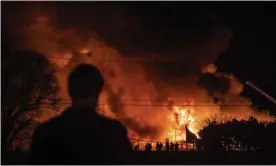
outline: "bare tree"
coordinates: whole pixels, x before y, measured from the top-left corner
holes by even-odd
[[[203,128],[211,124],[222,124],[230,121],[234,119],[234,117],[226,115],[226,114],[219,112],[220,113],[215,113],[210,115],[209,117],[205,119],[200,122],[199,123],[200,127]]]
[[[34,51],[12,52],[5,50],[2,54],[2,64],[1,68],[2,72],[2,109],[1,114],[2,136],[2,149],[6,150],[11,147],[13,142],[17,139],[25,139],[26,136],[30,138],[30,131],[38,124],[33,120],[38,114],[41,107],[46,107],[52,110],[57,110],[57,102],[56,95],[59,88],[58,87],[57,81],[54,75],[54,71],[46,58],[42,55]]]

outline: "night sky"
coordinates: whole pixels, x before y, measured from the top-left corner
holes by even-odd
[[[275,84],[276,79],[275,58],[276,52],[274,42],[276,35],[275,28],[276,30],[276,22],[275,3],[259,3],[255,2],[253,3],[236,3],[236,5],[233,3],[226,8],[224,4],[223,12],[221,9],[221,20],[233,28],[234,36],[230,42],[229,48],[217,59],[216,64],[223,70],[233,73],[242,81],[249,80],[253,82],[263,90],[273,97],[275,98],[276,94]],[[249,88],[245,88],[246,95],[250,96],[253,101],[261,108],[270,108],[275,115],[275,105],[256,93],[256,92]]]
[[[276,61],[274,60],[276,53],[275,45],[276,31],[276,5],[272,2],[263,3],[259,2],[148,2],[49,2],[42,5],[38,2],[19,3],[11,2],[2,2],[2,27],[6,30],[11,31],[12,27],[16,29],[24,22],[28,22],[30,15],[21,13],[27,13],[31,6],[40,5],[36,12],[45,12],[50,17],[52,22],[55,27],[60,29],[73,28],[82,33],[92,29],[107,43],[115,48],[126,57],[145,59],[162,59],[161,62],[152,62],[144,63],[143,65],[150,68],[150,63],[154,63],[155,68],[149,72],[162,71],[163,77],[157,79],[169,79],[173,82],[177,82],[183,77],[187,76],[190,72],[199,70],[198,66],[210,63],[215,63],[221,71],[232,73],[242,81],[250,80],[274,98],[276,97],[276,71],[274,65]],[[258,107],[265,108],[270,108],[272,113],[276,114],[275,106],[264,98],[249,88],[245,88],[244,95],[250,97]],[[209,46],[216,49],[208,49]],[[214,43],[209,43],[210,39]],[[2,33],[7,33],[2,30]]]

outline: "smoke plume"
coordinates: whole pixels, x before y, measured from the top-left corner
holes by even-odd
[[[194,26],[158,31],[159,27],[178,27],[168,22],[160,23],[155,29],[151,29],[147,23],[153,20],[140,20],[138,16],[128,11],[124,7],[116,9],[109,5],[100,4],[96,3],[90,8],[83,4],[83,11],[78,10],[78,14],[71,14],[78,8],[73,5],[67,5],[68,9],[48,2],[45,7],[39,3],[34,5],[27,2],[25,10],[20,8],[17,13],[12,13],[18,6],[6,3],[7,8],[3,13],[4,23],[8,30],[9,35],[18,42],[15,46],[19,49],[33,49],[45,55],[55,66],[59,70],[56,74],[60,84],[61,90],[59,97],[66,100],[67,104],[59,106],[63,109],[70,105],[70,98],[67,93],[67,76],[75,66],[83,62],[92,64],[99,68],[106,81],[103,93],[100,98],[100,113],[106,116],[120,120],[126,126],[133,137],[143,137],[155,139],[162,139],[168,123],[167,117],[169,113],[158,101],[165,100],[169,97],[180,102],[190,97],[194,99],[196,105],[201,105],[207,102],[213,106],[199,106],[195,108],[195,118],[199,121],[207,117],[212,113],[223,111],[225,113],[238,118],[247,118],[254,115],[258,118],[267,120],[272,119],[265,114],[257,114],[247,106],[228,107],[224,104],[231,101],[241,101],[246,104],[250,104],[249,100],[239,96],[242,86],[233,75],[216,72],[216,68],[212,65],[221,52],[226,49],[233,34],[230,28],[220,24],[212,14],[207,17],[205,12],[191,21],[182,18]],[[97,9],[97,5],[101,5],[101,11]]]

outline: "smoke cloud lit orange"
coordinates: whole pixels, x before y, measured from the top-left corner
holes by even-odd
[[[216,42],[222,42],[220,38],[216,37],[212,38],[209,44],[198,44],[204,51],[193,52],[189,58],[194,60],[198,66],[191,66],[190,70],[184,77],[180,76],[175,79],[173,83],[169,82],[171,77],[166,77],[168,81],[158,81],[161,75],[155,74],[156,79],[151,78],[148,73],[149,69],[140,63],[134,61],[111,46],[93,32],[84,35],[77,32],[73,28],[69,30],[61,30],[52,26],[49,22],[50,18],[46,16],[39,16],[37,21],[24,27],[19,37],[23,43],[21,47],[25,49],[33,49],[45,55],[57,68],[57,75],[61,89],[59,97],[63,99],[68,99],[65,104],[60,105],[61,111],[70,105],[70,101],[67,91],[67,75],[76,65],[84,62],[94,65],[99,68],[105,79],[106,83],[99,101],[99,113],[105,116],[119,120],[129,129],[129,138],[143,138],[151,140],[158,140],[163,141],[167,138],[181,140],[185,138],[185,133],[182,126],[188,125],[190,130],[196,134],[201,129],[199,123],[206,118],[215,113],[221,113],[241,119],[247,119],[251,116],[255,116],[258,120],[274,120],[265,113],[257,113],[247,105],[251,105],[250,100],[240,96],[244,86],[231,74],[217,73],[215,65],[210,65],[226,46],[229,40],[228,30],[220,29],[219,35],[224,35],[227,40],[223,40],[224,43],[215,48]],[[208,74],[213,79],[222,79],[226,86],[225,90],[219,91],[215,89],[211,91],[207,90],[208,88],[197,85],[198,78],[195,69],[202,69],[202,74]],[[173,107],[173,111],[166,108],[167,100],[170,96],[176,105]],[[237,100],[245,105],[236,107],[226,106],[222,106]],[[48,118],[40,119],[42,121],[57,115],[49,115],[45,109],[42,114]],[[184,106],[190,96],[194,103],[190,106]],[[147,54],[141,56],[142,58],[147,59]],[[214,103],[214,98],[221,99]],[[175,128],[179,129],[175,135]],[[183,72],[188,67],[184,66]],[[200,61],[200,56],[202,56],[202,61]]]

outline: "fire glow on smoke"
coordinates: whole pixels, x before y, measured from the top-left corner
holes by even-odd
[[[186,140],[185,125],[196,135],[201,128],[197,124],[206,118],[211,114],[220,113],[223,108],[217,103],[212,103],[212,107],[206,106],[194,108],[194,101],[198,102],[209,100],[213,101],[213,97],[219,97],[228,102],[233,101],[241,101],[247,105],[251,105],[251,101],[239,95],[243,88],[242,84],[236,80],[234,76],[223,73],[217,73],[215,65],[206,65],[213,62],[220,53],[220,50],[225,49],[231,37],[230,29],[221,25],[214,28],[214,36],[210,39],[206,39],[207,42],[198,42],[197,47],[184,46],[187,50],[191,49],[191,53],[187,52],[187,65],[183,65],[183,71],[188,71],[183,77],[175,76],[179,78],[169,83],[171,72],[169,75],[162,71],[159,72],[155,69],[147,68],[141,64],[134,62],[130,56],[124,55],[107,43],[99,36],[92,31],[81,33],[75,30],[74,26],[69,29],[59,29],[51,24],[51,18],[47,18],[47,12],[45,17],[41,17],[31,13],[28,16],[28,24],[24,24],[11,28],[13,33],[17,34],[22,42],[22,49],[28,49],[35,50],[44,55],[53,63],[56,69],[56,76],[59,82],[60,90],[58,97],[62,99],[69,99],[59,105],[61,111],[58,113],[45,109],[41,110],[41,117],[36,121],[43,122],[53,117],[58,115],[70,105],[70,98],[67,92],[67,77],[74,67],[81,63],[86,63],[94,65],[101,71],[106,81],[107,91],[106,89],[99,101],[104,115],[110,118],[116,119],[122,122],[128,130],[130,139],[133,138],[162,141],[168,138],[173,141]],[[206,89],[198,86],[195,78],[197,78],[196,70],[203,67],[202,72],[214,76],[214,78],[224,78],[229,84],[229,90],[223,94],[219,91],[212,91],[213,96],[207,93]],[[255,116],[258,120],[267,121],[275,120],[266,113],[258,113],[246,105],[238,107],[228,107],[224,108],[223,113],[227,115],[239,119],[247,119],[251,116]],[[170,108],[162,106],[153,106],[152,102],[168,97],[172,96],[174,100],[183,100],[188,96],[193,97],[193,102],[183,104],[184,105],[171,105]],[[141,53],[141,59],[148,61],[154,60],[160,56],[156,57],[154,53]],[[148,74],[151,70],[158,79],[148,79]],[[138,98],[139,102],[125,104],[122,100],[136,101]],[[138,105],[141,100],[146,101],[142,104],[147,106],[132,106]],[[111,96],[112,100],[106,102],[106,96]],[[191,41],[186,42],[194,44],[197,42]],[[166,59],[166,55],[159,55]],[[182,52],[182,45],[179,51]],[[224,39],[222,40],[214,40],[212,39]]]
[[[128,137],[131,139],[142,139],[158,141],[163,141],[167,138],[172,141],[181,141],[186,140],[186,135],[185,126],[199,138],[198,133],[201,127],[197,125],[211,114],[220,112],[220,106],[213,103],[212,107],[207,106],[194,108],[195,101],[200,102],[194,95],[192,100],[190,97],[188,100],[182,101],[179,105],[173,103],[173,99],[168,99],[169,105],[166,106],[156,107],[151,103],[156,100],[156,98],[160,92],[147,82],[143,76],[144,72],[139,65],[129,61],[125,62],[120,60],[120,55],[109,50],[109,57],[113,56],[114,59],[117,59],[116,63],[107,63],[102,66],[101,61],[104,56],[101,51],[93,53],[93,57],[100,60],[95,61],[89,57],[86,55],[93,49],[83,48],[78,56],[80,57],[80,62],[89,63],[98,67],[106,79],[107,85],[110,85],[109,90],[104,90],[99,101],[102,111],[98,112],[103,115],[110,118],[119,120],[125,125],[129,132]],[[259,119],[268,120],[273,119],[265,114],[256,115],[249,107],[241,107],[234,110],[244,110],[235,112],[230,110],[226,111],[227,115],[235,117],[238,119],[246,119],[254,114]],[[70,98],[66,94],[66,71],[70,71],[74,67],[70,67],[70,60],[66,59],[49,59],[56,63],[67,60],[67,65],[60,70],[57,76],[59,78],[63,93],[61,93],[62,98]],[[216,70],[213,65],[208,65],[206,69],[203,73],[214,73]],[[133,69],[130,74],[125,70],[124,66],[129,64],[132,64],[132,68],[136,67],[137,71]],[[204,98],[205,94],[197,88],[190,88],[197,92],[201,92],[197,96]],[[142,103],[143,107],[139,107],[140,101],[135,101],[137,98],[144,102]],[[237,98],[236,91],[232,90],[236,93],[230,97]],[[113,100],[109,100],[107,96],[112,96]],[[182,100],[183,100],[182,95],[184,92],[179,95]],[[139,89],[132,88],[139,85]],[[238,91],[240,92],[242,88],[238,87]],[[230,78],[234,81],[234,76]],[[113,74],[109,75],[111,70]],[[210,95],[207,99],[211,99]],[[136,102],[130,102],[132,100]],[[124,100],[128,102],[123,102]]]
[[[161,134],[162,136],[155,138],[158,140],[152,140],[148,137],[142,137],[137,133],[138,135],[135,134],[135,131],[133,131],[132,132],[130,128],[127,129],[130,131],[129,138],[131,139],[135,138],[140,139],[144,139],[154,141],[159,141],[163,142],[164,140],[168,138],[169,140],[173,142],[177,142],[181,143],[182,141],[186,140],[186,133],[185,126],[187,126],[189,130],[193,133],[199,138],[198,132],[200,129],[198,125],[198,121],[195,116],[194,99],[193,101],[190,97],[187,101],[181,102],[184,104],[175,105],[172,100],[173,99],[169,98],[168,102],[169,103],[164,105],[164,114],[162,114],[166,117],[162,119],[163,120],[159,122],[159,125],[166,124],[165,128]],[[116,119],[117,119],[116,115],[112,114],[112,112],[108,105],[103,109],[99,110],[99,113],[109,118]],[[148,120],[152,119],[150,116]],[[126,127],[128,127],[127,124]],[[134,132],[134,136],[133,133]]]

